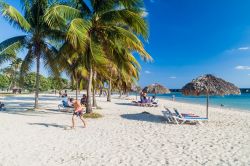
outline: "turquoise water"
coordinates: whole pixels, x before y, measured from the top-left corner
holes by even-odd
[[[208,104],[215,106],[221,106],[221,104],[226,108],[233,108],[246,110],[250,111],[250,93],[244,93],[240,95],[232,95],[221,97],[223,96],[211,96],[209,101],[210,103]],[[204,96],[194,97],[196,96],[185,96],[178,92],[176,92],[174,93],[162,95],[158,95],[159,98],[172,99],[172,96],[175,95],[176,102],[177,101],[182,101],[190,103],[206,104],[206,97]]]

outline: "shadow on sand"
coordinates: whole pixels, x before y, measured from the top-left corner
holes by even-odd
[[[4,111],[1,111],[1,113],[12,114],[26,116],[38,116],[43,117],[47,115],[58,114],[65,114],[65,112],[61,112],[53,110],[55,111],[52,111],[52,109],[48,111],[26,111],[28,110],[20,111],[13,110],[9,111],[8,110]]]
[[[129,114],[125,114],[121,115],[122,118],[130,120],[142,121],[149,122],[160,123],[164,123],[165,120],[163,116],[150,114],[151,113],[143,112],[145,113]]]
[[[63,128],[68,127],[70,126],[64,125],[59,125],[55,123],[27,123],[30,125],[35,125],[48,127],[52,127]]]
[[[133,103],[114,103],[118,105],[133,106],[138,106]]]

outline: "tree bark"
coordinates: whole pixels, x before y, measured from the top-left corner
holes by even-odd
[[[111,102],[111,97],[112,85],[111,86],[112,82],[110,77],[109,82],[108,93],[107,97],[107,101],[110,102]]]
[[[93,107],[97,107],[97,103],[95,93],[96,95],[96,80],[97,74],[95,70],[93,73]]]
[[[87,88],[87,100],[86,109],[86,113],[92,113],[92,109],[91,98],[91,94],[92,80],[93,73],[91,63],[90,65],[90,60],[88,61],[89,65],[89,72]]]
[[[207,93],[207,96],[206,101],[207,99],[206,106],[206,118],[208,118],[208,114],[209,100],[209,95]]]
[[[35,104],[34,108],[37,109],[38,109],[38,104],[39,92],[40,78],[40,54],[38,53],[36,53],[37,62],[36,69],[37,73],[36,74],[36,82],[35,97]]]
[[[101,85],[100,90],[99,97],[101,97],[103,93],[103,87]]]
[[[77,74],[75,75],[76,81],[76,100],[78,100],[78,79]]]
[[[123,97],[122,96],[122,90],[120,88],[119,93],[119,98]]]

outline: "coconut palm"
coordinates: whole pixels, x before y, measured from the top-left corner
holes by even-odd
[[[16,84],[19,79],[18,80],[17,75],[21,74],[20,73],[20,69],[22,62],[23,62],[21,58],[17,58],[15,59],[14,59],[10,65],[14,70],[13,83],[14,81],[13,85],[14,87],[18,86]]]
[[[55,57],[56,49],[50,44],[48,39],[59,38],[63,36],[56,30],[51,30],[44,20],[44,14],[47,9],[51,4],[51,0],[32,0],[34,1],[26,0],[21,0],[24,11],[24,16],[18,10],[11,6],[3,2],[0,3],[1,15],[15,27],[22,30],[26,35],[17,36],[6,40],[0,44],[1,53],[2,59],[6,58],[8,55],[11,56],[24,48],[27,49],[27,53],[23,61],[21,68],[21,75],[23,75],[29,71],[33,63],[36,62],[36,79],[35,102],[35,108],[38,108],[39,81],[40,65],[40,60],[43,59],[46,68],[50,69],[52,71],[56,74],[56,63],[53,62],[53,57]]]
[[[10,66],[9,66],[5,68],[1,69],[1,72],[8,77],[11,81],[9,86],[9,90],[10,89],[17,86],[16,83],[17,83],[19,79],[18,75],[20,74],[20,71],[19,71],[21,63],[22,63],[22,59],[20,58],[11,58],[12,60]]]
[[[130,0],[132,1],[122,0],[117,1],[115,0],[90,0],[90,6],[82,0],[72,0],[71,6],[65,5],[57,5],[49,9],[45,17],[47,23],[56,30],[58,30],[62,27],[68,26],[66,41],[71,44],[75,51],[79,53],[81,56],[85,56],[86,62],[85,62],[88,73],[87,100],[87,113],[92,112],[91,101],[91,92],[94,64],[96,59],[100,56],[112,57],[115,46],[119,45],[121,49],[123,46],[131,51],[136,51],[141,55],[143,59],[151,59],[150,55],[144,50],[142,42],[139,39],[137,35],[141,35],[146,39],[148,35],[148,30],[146,21],[142,18],[143,9],[142,11],[143,5],[142,0]],[[67,25],[68,21],[71,24]]]

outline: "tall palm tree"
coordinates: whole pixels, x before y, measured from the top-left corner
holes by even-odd
[[[21,68],[21,74],[22,76],[30,70],[32,64],[36,61],[36,82],[35,99],[35,103],[34,107],[38,108],[39,82],[40,64],[40,60],[43,59],[46,68],[50,69],[55,75],[60,74],[56,70],[56,63],[53,62],[56,53],[56,49],[50,44],[48,39],[52,38],[51,39],[63,37],[59,31],[50,29],[44,20],[44,16],[45,12],[51,4],[51,0],[21,0],[24,11],[24,16],[16,9],[12,6],[3,2],[0,3],[0,7],[2,16],[13,25],[19,29],[20,29],[26,34],[24,35],[13,37],[4,41],[5,42],[0,43],[0,47],[1,51],[0,56],[6,57],[8,55],[12,55],[14,51],[16,53],[23,49],[23,48],[27,49],[27,53],[23,61]]]
[[[49,9],[45,16],[45,21],[56,30],[58,30],[62,27],[68,26],[66,40],[74,49],[77,52],[86,59],[86,68],[88,72],[87,101],[87,113],[92,112],[91,101],[91,92],[94,64],[96,59],[100,56],[105,56],[109,57],[113,56],[114,46],[118,45],[127,48],[131,51],[136,51],[141,55],[143,59],[151,59],[150,55],[144,50],[142,42],[138,39],[139,34],[146,39],[148,35],[148,29],[146,21],[142,17],[143,0],[129,0],[131,1],[123,0],[90,0],[90,4],[85,3],[83,0],[72,0],[73,2],[70,6],[64,5],[56,5]]]

